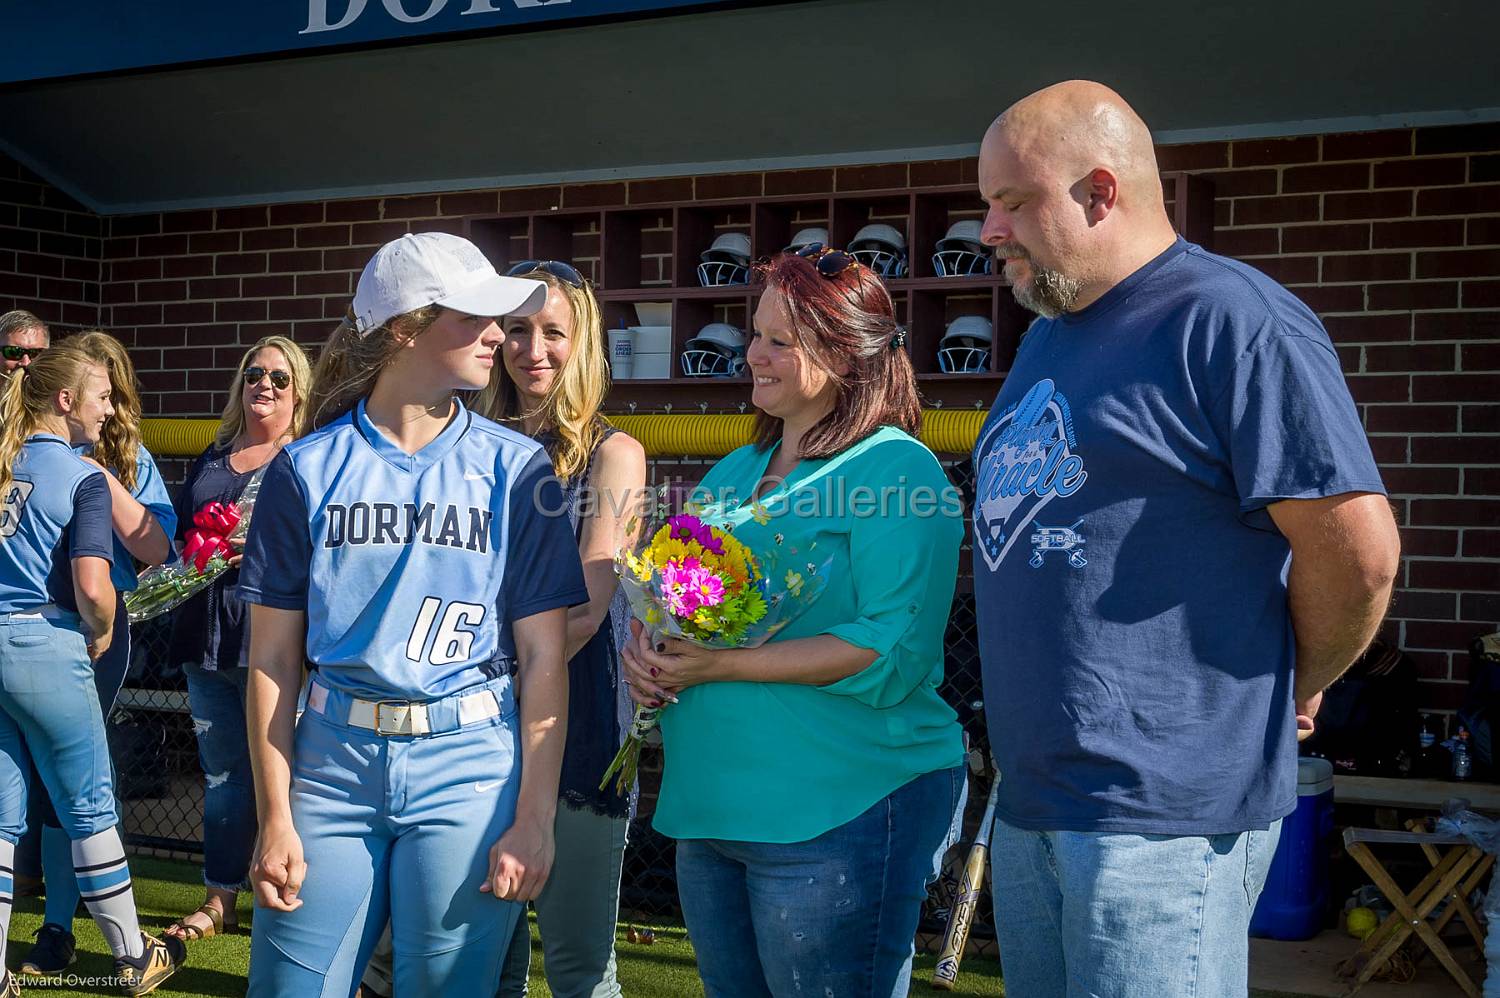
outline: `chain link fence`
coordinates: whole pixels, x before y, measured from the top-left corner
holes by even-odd
[[[117,769],[123,833],[128,844],[137,850],[183,858],[202,855],[203,779],[184,678],[168,658],[170,614],[132,628],[131,668],[109,725],[110,742]],[[947,629],[945,679],[940,692],[958,713],[970,747],[970,785],[962,839],[951,851],[923,913],[921,942],[935,949],[947,920],[947,911],[985,803],[991,777],[983,713],[975,612],[966,540],[960,577]],[[642,788],[640,811],[632,822],[622,881],[622,918],[644,920],[679,916],[673,842],[650,827],[661,774],[660,745],[648,745],[641,760]],[[983,903],[971,934],[971,951],[993,956],[996,952],[989,903]],[[668,474],[695,480],[707,468],[694,462],[655,466],[653,477],[658,483]],[[972,475],[966,462],[948,465],[950,477],[965,494],[966,506],[972,497]]]

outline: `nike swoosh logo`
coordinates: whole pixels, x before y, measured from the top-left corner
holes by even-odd
[[[494,478],[492,474],[486,473],[465,472],[463,476],[465,481],[485,480]]]
[[[474,788],[475,792],[480,793],[486,793],[498,787],[504,781],[495,781],[488,783],[475,783]]]

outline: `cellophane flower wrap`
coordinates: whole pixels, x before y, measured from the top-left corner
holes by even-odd
[[[725,520],[725,507],[688,503],[681,514],[655,518],[633,550],[621,548],[615,556],[615,568],[635,618],[641,621],[656,642],[664,635],[715,649],[752,648],[765,644],[822,594],[832,559],[818,563],[804,558],[782,572],[782,551],[754,552],[735,538]],[[628,736],[600,782],[601,790],[614,779],[618,793],[626,794],[636,778],[641,747],[658,720],[660,710],[637,705]],[[752,515],[764,524],[766,508],[752,503]],[[627,527],[632,535],[638,523],[633,520]]]
[[[246,537],[261,476],[258,472],[245,487],[239,501],[232,503],[209,502],[193,515],[193,528],[186,533],[184,547],[177,561],[164,565],[148,568],[139,575],[136,589],[124,597],[129,621],[134,624],[154,618],[179,606],[211,584],[229,568],[228,559],[236,553],[229,541]]]

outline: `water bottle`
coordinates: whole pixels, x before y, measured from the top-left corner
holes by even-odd
[[[1437,727],[1431,715],[1423,714],[1418,739],[1418,748],[1415,768],[1417,776],[1435,778],[1440,776],[1443,769],[1437,756],[1436,748],[1438,741]]]
[[[1452,776],[1454,780],[1467,780],[1470,776],[1472,763],[1468,745],[1468,731],[1460,726],[1453,754],[1452,767]]]

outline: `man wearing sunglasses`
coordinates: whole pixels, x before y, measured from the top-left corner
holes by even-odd
[[[4,362],[0,369],[0,377],[6,378],[18,368],[28,366],[32,359],[50,346],[50,333],[47,326],[35,315],[28,311],[17,309],[0,315],[0,361]]]

